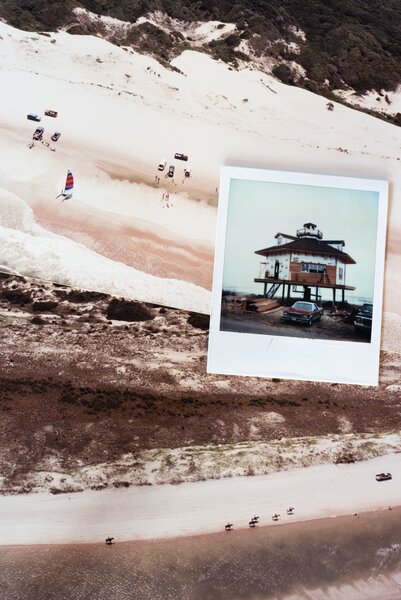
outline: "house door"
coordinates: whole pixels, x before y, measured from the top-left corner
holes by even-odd
[[[280,264],[278,260],[275,261],[274,278],[277,279],[279,278],[279,270]]]

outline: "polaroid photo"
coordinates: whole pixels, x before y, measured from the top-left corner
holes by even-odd
[[[369,385],[378,385],[378,380],[388,196],[388,185],[386,181],[233,167],[223,167],[221,173],[207,371],[211,373],[231,374]]]

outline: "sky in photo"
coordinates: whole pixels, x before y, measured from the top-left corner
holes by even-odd
[[[346,285],[354,286],[356,290],[345,295],[351,300],[352,296],[369,299],[373,297],[379,193],[375,192],[292,184],[236,179],[232,179],[230,184],[227,223],[223,283],[224,290],[263,294],[263,284],[254,283],[254,278],[259,276],[259,264],[266,259],[254,251],[276,245],[275,235],[279,232],[295,236],[298,229],[308,222],[315,223],[323,235],[323,240],[345,240],[344,251],[356,261],[356,265],[347,265]]]

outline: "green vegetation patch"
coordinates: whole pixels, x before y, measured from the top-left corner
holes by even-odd
[[[247,58],[235,50],[241,39],[248,39],[252,47],[257,53],[285,60],[297,60],[305,68],[308,81],[320,85],[328,80],[330,89],[352,87],[361,93],[373,89],[395,89],[401,81],[401,3],[397,0],[314,0],[307,2],[296,0],[237,0],[234,4],[228,0],[200,0],[195,3],[189,0],[82,0],[76,3],[71,0],[49,2],[45,0],[3,0],[0,4],[0,16],[13,26],[29,31],[52,31],[69,24],[73,33],[87,33],[87,26],[78,25],[72,10],[78,5],[98,15],[107,15],[133,23],[140,17],[155,11],[161,11],[173,18],[184,21],[203,20],[216,20],[237,24],[238,32],[209,44],[209,49],[215,57],[230,63]],[[150,23],[142,23],[130,32],[125,43],[167,61],[175,54],[186,48],[186,42],[180,33],[168,33]],[[299,56],[292,55],[286,46],[288,42],[296,42],[301,50]],[[290,83],[288,72],[281,71],[276,75],[283,81]],[[297,29],[306,32],[306,41],[297,33]],[[298,85],[306,85],[300,81]]]
[[[20,305],[25,305],[30,304],[32,300],[31,295],[28,291],[24,291],[16,287],[14,288],[6,288],[2,289],[1,293],[1,297],[6,300],[7,300],[13,304]]]
[[[209,43],[209,48],[211,51],[213,57],[227,63],[236,64],[240,60],[249,61],[249,57],[242,52],[235,49],[241,43],[241,37],[236,32],[221,40],[216,40]]]
[[[166,62],[173,57],[175,50],[183,51],[188,46],[183,35],[179,32],[173,32],[169,33],[149,22],[145,22],[133,28],[125,39],[122,44],[128,46],[132,46],[144,53],[157,56]]]

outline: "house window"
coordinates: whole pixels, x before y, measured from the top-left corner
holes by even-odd
[[[342,267],[339,267],[339,281],[342,281],[343,279],[343,277],[344,271]]]
[[[323,265],[315,263],[310,263],[302,262],[301,265],[301,272],[310,273],[324,273],[326,270],[326,265]]]

